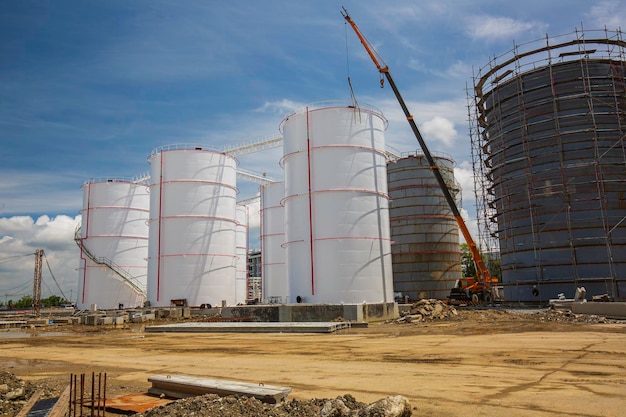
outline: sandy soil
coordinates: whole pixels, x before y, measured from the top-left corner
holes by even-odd
[[[497,311],[465,311],[453,320],[400,324],[372,324],[366,329],[351,329],[324,335],[302,334],[178,334],[144,333],[141,327],[114,329],[85,326],[59,327],[54,332],[34,329],[21,338],[10,332],[0,333],[0,362],[2,368],[27,381],[58,381],[59,390],[67,384],[70,373],[107,372],[107,397],[135,392],[144,392],[149,388],[148,377],[157,374],[181,374],[293,387],[289,397],[304,400],[351,394],[360,402],[370,403],[390,395],[402,395],[410,399],[414,416],[616,416],[626,414],[626,323],[589,323],[556,319],[544,314]]]

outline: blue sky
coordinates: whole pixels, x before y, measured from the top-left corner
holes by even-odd
[[[467,122],[466,91],[474,71],[519,43],[570,32],[579,27],[617,29],[626,22],[626,0],[574,1],[565,0],[512,2],[492,1],[356,1],[256,1],[82,0],[32,1],[4,1],[0,7],[0,281],[0,299],[11,293],[13,300],[31,292],[33,258],[9,259],[44,247],[54,275],[67,296],[77,288],[78,251],[72,239],[82,202],[81,183],[92,177],[127,177],[148,170],[146,159],[153,148],[171,143],[195,143],[223,147],[277,134],[281,120],[298,106],[321,101],[350,99],[349,75],[358,101],[379,107],[390,121],[386,142],[403,152],[417,149],[417,145],[390,88],[379,89],[379,74],[339,12],[343,4],[388,65],[432,152],[450,153],[457,163],[457,178],[463,187],[463,207],[472,219],[474,207]],[[240,167],[281,178],[280,149],[240,157]],[[252,196],[259,190],[256,184],[240,184],[240,198]],[[59,293],[47,270],[43,276],[52,293]],[[43,296],[51,295],[44,286]]]

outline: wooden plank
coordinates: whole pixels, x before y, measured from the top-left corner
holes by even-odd
[[[31,409],[39,399],[43,393],[43,389],[39,389],[32,395],[30,399],[26,402],[21,410],[15,417],[26,417]]]
[[[148,381],[152,383],[152,387],[147,391],[151,394],[156,395],[164,395],[175,398],[182,398],[207,394],[209,393],[216,394],[220,396],[235,395],[244,395],[256,398],[264,402],[273,404],[285,400],[288,395],[291,391],[291,387],[285,387],[225,380],[209,379],[180,375],[158,375],[148,378]]]
[[[69,410],[69,403],[71,386],[69,384],[60,396],[50,412],[47,417],[64,417]]]

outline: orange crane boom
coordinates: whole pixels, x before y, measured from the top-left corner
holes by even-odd
[[[357,26],[350,17],[344,6],[341,13],[347,23],[349,23],[380,73],[384,74],[396,97],[426,158],[435,177],[454,216],[464,238],[468,246],[474,262],[475,263],[479,281],[486,283],[497,282],[496,278],[492,278],[482,259],[479,251],[462,217],[454,199],[420,132],[401,95],[389,71],[388,67],[373,47],[362,34]]]

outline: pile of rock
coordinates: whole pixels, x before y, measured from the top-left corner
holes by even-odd
[[[593,324],[604,323],[617,323],[618,321],[607,318],[603,316],[583,314],[576,314],[570,311],[566,310],[551,309],[537,313],[537,318],[541,321],[545,321],[569,323],[589,323]]]
[[[412,305],[410,311],[401,313],[401,317],[393,321],[396,323],[408,323],[450,319],[458,316],[457,310],[452,306],[450,306],[440,300],[432,299],[422,299],[413,304]]]
[[[0,371],[0,415],[15,415],[19,412],[35,390],[35,386],[30,383],[25,382],[19,379],[14,375],[5,371]]]
[[[295,399],[274,405],[264,403],[254,398],[239,396],[219,397],[214,394],[207,394],[202,396],[182,399],[163,406],[154,408],[144,413],[134,415],[133,417],[170,417],[195,415],[200,416],[239,417],[286,417],[290,416],[309,417],[410,417],[412,412],[410,404],[404,396],[389,396],[369,405],[357,401],[350,395],[341,396],[334,399],[315,399],[304,401]]]

